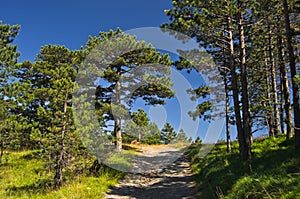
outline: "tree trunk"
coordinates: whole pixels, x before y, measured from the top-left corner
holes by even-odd
[[[120,115],[114,115],[115,120],[114,123],[114,133],[116,137],[116,143],[115,141],[116,148],[116,152],[120,153],[122,150],[122,140],[121,123],[121,119]],[[116,101],[116,105],[119,106],[120,106],[121,102],[120,96],[121,86],[120,82],[118,81],[116,84],[115,89]]]
[[[280,127],[280,131],[281,129],[282,134],[286,134],[284,126],[284,102],[283,87],[282,80],[280,83],[280,96],[279,111]]]
[[[100,171],[102,167],[103,169],[103,165],[102,162],[98,162],[100,161],[96,159],[93,163],[93,165],[89,168],[89,172],[95,176],[97,176],[97,178],[100,174]]]
[[[239,29],[240,49],[240,60],[241,76],[242,96],[242,104],[243,124],[243,131],[244,143],[243,141],[241,148],[242,146],[241,156],[242,160],[247,160],[251,159],[252,154],[251,153],[251,143],[252,137],[251,133],[251,128],[249,104],[248,89],[247,71],[246,64],[246,53],[245,38],[244,34],[243,17],[241,11],[239,17],[240,17],[238,25]]]
[[[141,143],[141,133],[139,128],[138,137],[138,142]]]
[[[1,140],[0,143],[0,166],[2,163],[2,159],[4,152],[4,140]],[[2,139],[3,139],[3,138],[2,137]]]
[[[55,170],[54,182],[54,186],[57,190],[58,189],[62,186],[63,176],[62,170],[63,168],[63,156],[62,151],[57,151],[57,156]]]
[[[243,146],[244,144],[243,129],[241,117],[239,99],[239,94],[237,81],[237,77],[236,70],[234,62],[234,50],[232,26],[232,21],[230,17],[227,18],[228,25],[228,29],[229,47],[230,51],[229,52],[229,61],[231,76],[231,80],[233,95],[234,107],[236,122],[238,136],[239,148],[241,159],[242,157]]]
[[[266,118],[267,125],[269,134],[269,137],[274,137],[274,133],[273,118],[272,114],[270,110],[271,104],[270,84],[269,79],[269,74],[267,58],[265,60],[265,71],[266,89],[266,102],[264,102],[265,107],[267,111]]]
[[[295,79],[296,75],[296,67],[294,53],[292,37],[292,33],[290,25],[289,14],[288,5],[287,0],[283,0],[284,13],[285,23],[287,42],[287,46],[289,55],[289,59],[291,75],[292,82],[293,98],[294,121],[295,144],[296,149],[300,149],[300,117],[299,98],[299,92],[298,85]]]
[[[56,162],[55,171],[54,181],[54,185],[56,189],[60,188],[62,186],[63,178],[63,172],[62,172],[64,165],[64,158],[65,148],[64,141],[66,129],[67,122],[66,119],[63,123],[63,126],[61,134],[61,139],[59,145],[60,145],[60,149],[57,152]],[[67,106],[68,92],[67,90],[64,104],[64,108],[63,117],[65,117],[67,110]]]
[[[224,77],[225,93],[226,102],[225,103],[225,107],[226,123],[226,138],[227,148],[227,152],[230,153],[231,151],[231,146],[230,129],[229,112],[229,97],[228,92],[229,92],[227,76],[227,71],[225,71]]]
[[[120,117],[116,117],[115,120],[115,129],[114,129],[116,137],[116,150],[119,154],[122,150],[122,140],[121,125],[121,121]]]
[[[280,131],[279,126],[279,118],[278,99],[277,90],[276,73],[274,59],[273,46],[272,42],[272,38],[271,34],[272,34],[270,27],[267,28],[269,28],[268,45],[270,70],[271,72],[271,77],[272,95],[273,97],[272,101],[273,107],[273,117],[274,135],[277,136],[278,136]]]
[[[278,43],[277,41],[278,47],[278,54],[280,69],[280,79],[282,87],[282,93],[284,101],[284,110],[285,114],[286,132],[286,138],[289,139],[292,137],[293,137],[292,120],[292,110],[290,101],[290,97],[289,82],[287,76],[287,70],[285,66],[284,55],[284,51],[283,46],[281,33],[279,31],[278,39]]]

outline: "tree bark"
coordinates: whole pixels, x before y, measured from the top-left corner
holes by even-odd
[[[2,163],[2,159],[4,152],[4,140],[1,140],[0,143],[0,166]],[[2,137],[2,139],[3,139],[3,138]]]
[[[244,25],[243,24],[243,17],[241,11],[240,11],[239,15],[239,19],[238,26],[239,30],[240,50],[240,63],[241,75],[242,97],[242,103],[243,125],[243,134],[244,140],[241,147],[242,147],[241,156],[242,160],[247,160],[251,159],[252,154],[251,153],[251,139],[252,141],[251,128],[249,103],[248,88],[247,72],[246,63],[246,53]]]
[[[116,150],[118,153],[122,152],[122,140],[121,125],[121,120],[118,116],[115,120],[115,126],[116,142]]]
[[[266,91],[266,102],[264,102],[265,107],[267,111],[266,118],[267,125],[269,134],[269,137],[274,137],[274,133],[273,118],[272,114],[269,107],[271,107],[271,101],[270,86],[269,77],[268,62],[266,57],[265,62],[265,69]]]
[[[289,82],[287,76],[287,70],[285,66],[284,55],[284,51],[283,46],[281,33],[279,31],[278,39],[278,43],[277,41],[278,47],[278,54],[280,69],[280,79],[282,87],[282,93],[283,97],[282,99],[284,102],[283,108],[285,113],[285,118],[284,120],[286,124],[286,138],[289,139],[292,137],[293,137],[292,120],[292,111],[290,99],[290,95]]]
[[[122,140],[121,123],[121,119],[120,115],[114,115],[115,120],[114,123],[114,133],[116,137],[116,143],[115,141],[116,147],[116,152],[121,153],[122,149]],[[120,95],[121,87],[121,83],[118,81],[116,84],[115,90],[116,98],[116,104],[118,107],[121,103]]]
[[[283,89],[283,85],[280,79],[280,96],[279,111],[280,127],[281,132],[282,134],[286,134],[284,123],[284,100]]]
[[[279,125],[279,118],[278,99],[277,90],[276,73],[274,59],[273,47],[272,40],[272,35],[271,37],[272,32],[270,28],[271,27],[267,27],[269,28],[268,44],[269,58],[269,62],[271,74],[271,80],[272,92],[273,100],[272,98],[273,110],[273,123],[274,135],[277,136],[278,136],[280,132]]]
[[[242,154],[243,148],[242,146],[244,145],[243,128],[242,123],[240,110],[239,95],[236,70],[234,62],[234,49],[233,38],[232,25],[232,21],[230,17],[227,18],[228,25],[228,29],[229,47],[230,51],[229,52],[229,62],[231,75],[231,79],[232,89],[233,95],[234,107],[236,122],[238,137],[240,154],[242,158]]]
[[[59,189],[62,185],[63,179],[63,172],[62,172],[64,165],[64,158],[65,148],[64,141],[67,123],[66,118],[63,123],[63,128],[62,128],[60,144],[60,148],[61,149],[57,150],[57,156],[55,169],[54,184],[55,188]],[[68,91],[67,90],[64,104],[64,108],[63,117],[65,117],[67,110],[67,109]]]
[[[141,133],[139,128],[138,137],[138,142],[141,143]]]
[[[230,153],[231,151],[231,144],[230,129],[229,112],[229,96],[228,92],[229,92],[227,76],[227,71],[225,71],[224,78],[225,92],[225,96],[226,100],[225,105],[226,128],[226,136],[227,152]]]
[[[295,79],[296,75],[296,68],[293,45],[292,36],[291,25],[290,27],[289,13],[287,0],[283,0],[284,13],[285,23],[286,35],[287,41],[287,45],[289,56],[289,60],[291,75],[292,82],[293,100],[294,119],[294,123],[295,143],[295,147],[296,149],[300,149],[300,118],[299,97],[299,92],[298,85]]]

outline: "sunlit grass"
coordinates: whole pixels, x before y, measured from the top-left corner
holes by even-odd
[[[253,148],[253,158],[251,162],[241,162],[238,153],[238,145],[235,141],[232,146],[233,152],[230,154],[226,153],[226,144],[217,144],[214,148],[208,155],[203,158],[199,157],[199,151],[204,150],[199,146],[191,146],[188,152],[191,159],[193,172],[199,177],[196,178],[202,193],[203,198],[228,198],[232,199],[249,198],[300,198],[300,153],[294,149],[293,140],[285,141],[284,135],[277,138],[270,138],[254,141]]]
[[[116,169],[122,170],[123,171],[127,171],[132,169],[134,165],[132,161],[137,154],[137,152],[130,150],[122,150],[122,152],[120,153],[115,153],[113,154],[105,160],[105,164],[110,166]]]
[[[21,152],[10,152],[4,156],[3,163],[0,167],[0,198],[17,199],[33,198],[34,199],[60,199],[64,198],[68,199],[95,198],[102,198],[109,187],[115,185],[125,174],[106,167],[102,169],[99,177],[95,177],[84,174],[81,174],[74,177],[64,176],[69,180],[66,180],[62,188],[58,190],[53,190],[51,183],[53,178],[53,174],[48,172],[44,167],[45,160],[44,160],[38,156],[38,151],[25,151]]]
[[[176,149],[180,150],[185,149],[191,144],[187,142],[175,142],[177,143],[172,143],[167,146],[169,146]]]

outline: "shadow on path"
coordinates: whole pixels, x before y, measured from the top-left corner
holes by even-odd
[[[162,169],[151,170],[151,171],[141,174],[129,174],[116,186],[110,189],[105,198],[106,199],[132,198],[141,199],[177,199],[182,198],[189,199],[200,198],[196,196],[197,191],[196,189],[196,185],[194,181],[194,177],[191,172],[187,158],[183,155],[170,165]]]

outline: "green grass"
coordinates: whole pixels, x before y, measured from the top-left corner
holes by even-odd
[[[53,190],[51,183],[54,175],[50,173],[44,168],[45,162],[39,155],[38,151],[25,151],[23,152],[8,152],[3,158],[3,163],[0,167],[0,199],[5,198],[10,199],[17,198],[26,199],[24,198],[43,199],[59,199],[64,198],[68,199],[95,198],[102,198],[109,187],[115,185],[125,174],[106,167],[101,170],[101,175],[98,177],[93,177],[83,173],[76,175],[65,172],[66,181],[64,183],[63,187],[59,190]]]
[[[213,199],[214,198],[225,198],[234,199],[251,198],[255,199],[264,198],[280,198],[284,199],[293,198],[300,198],[300,151],[295,151],[293,144],[293,140],[285,141],[285,137],[269,138],[254,141],[253,148],[254,157],[251,162],[240,162],[238,152],[238,144],[235,142],[232,147],[234,151],[230,154],[226,153],[226,144],[217,144],[209,154],[201,158],[202,152],[210,146],[191,146],[187,153],[191,159],[193,172],[196,174],[200,190],[203,198]]]
[[[122,150],[122,152],[120,153],[115,153],[110,156],[110,157],[105,160],[105,164],[106,164],[112,167],[113,168],[123,171],[125,171],[132,170],[133,166],[134,166],[132,160],[133,160],[136,155],[137,157],[137,152],[136,152],[132,150]]]

